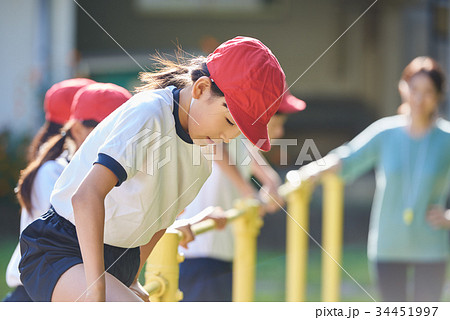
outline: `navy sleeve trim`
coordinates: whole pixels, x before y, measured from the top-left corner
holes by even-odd
[[[95,164],[97,163],[102,165],[108,168],[109,169],[117,176],[118,180],[116,187],[120,186],[127,178],[127,174],[125,170],[120,163],[115,160],[115,159],[108,155],[103,153],[99,153],[97,160],[93,163]]]
[[[173,114],[175,122],[175,126],[177,135],[184,141],[189,144],[193,144],[193,141],[189,135],[183,128],[181,125],[179,118],[179,111],[178,113],[179,107],[179,97],[181,89],[174,88],[172,92],[173,94],[173,103],[174,107],[173,110]]]

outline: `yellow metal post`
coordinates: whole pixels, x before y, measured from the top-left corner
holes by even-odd
[[[327,302],[335,302],[340,300],[340,292],[341,270],[338,264],[341,264],[342,250],[343,220],[344,186],[341,178],[334,174],[326,174],[323,178],[323,224],[322,229],[323,237],[322,239],[323,247],[326,252],[322,252],[322,301]]]
[[[287,238],[286,245],[286,301],[291,302],[302,301],[306,301],[306,282],[308,254],[308,237],[307,233],[309,228],[309,206],[311,191],[311,185],[307,183],[303,183],[297,190],[290,192],[287,196],[287,211],[289,215],[287,218],[287,225],[286,234]]]
[[[178,289],[179,279],[179,263],[183,262],[183,257],[178,252],[178,246],[181,238],[181,234],[177,232],[173,233],[166,233],[156,245],[147,261],[145,276],[146,283],[145,287],[150,293],[150,301],[155,302],[176,302],[182,300],[183,296],[182,292]],[[156,291],[155,286],[159,286],[159,290]]]
[[[258,202],[253,200],[243,200],[236,203],[236,209],[246,211],[243,215],[236,219],[233,224],[235,236],[235,253],[233,265],[232,301],[236,302],[249,302],[254,300],[255,277],[257,244],[257,237],[262,226],[263,222],[259,214],[260,207]]]

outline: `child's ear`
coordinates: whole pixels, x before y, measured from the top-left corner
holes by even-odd
[[[199,99],[201,95],[211,90],[212,83],[210,78],[205,76],[202,76],[194,83],[192,91],[192,97],[195,99]]]

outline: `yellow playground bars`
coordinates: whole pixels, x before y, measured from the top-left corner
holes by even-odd
[[[307,271],[309,232],[309,205],[313,187],[310,183],[303,183],[296,187],[287,182],[280,189],[280,193],[287,199],[287,217],[286,272],[286,301],[306,301]],[[322,281],[322,301],[332,302],[340,300],[340,268],[342,252],[343,208],[344,187],[341,180],[336,174],[327,174],[322,178],[323,188],[323,198]],[[257,200],[240,200],[235,203],[235,208],[226,212],[227,220],[234,224],[235,244],[235,255],[233,265],[233,301],[240,302],[246,302],[253,301],[254,297],[257,238],[263,222],[259,214],[260,204]],[[179,263],[183,262],[183,257],[178,254],[178,246],[182,236],[182,232],[174,231],[165,234],[155,247],[147,262],[145,273],[145,288],[149,293],[151,301],[173,302],[182,300],[184,294],[178,289],[179,271]],[[214,228],[214,220],[206,220],[192,225],[192,231],[196,235],[206,232]]]

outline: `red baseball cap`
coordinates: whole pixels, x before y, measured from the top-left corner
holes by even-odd
[[[88,85],[96,83],[95,81],[83,78],[75,78],[62,81],[55,84],[46,92],[44,103],[45,116],[46,120],[63,125],[70,119],[70,111],[73,99],[78,90]]]
[[[96,83],[85,87],[78,91],[73,100],[71,111],[71,119],[76,119],[81,121],[88,120],[95,120],[96,122],[100,122],[116,109],[129,99],[132,96],[129,91],[122,87],[111,83]]]
[[[291,94],[289,90],[287,90],[283,96],[281,103],[277,112],[277,113],[286,114],[293,113],[304,110],[306,107],[306,103],[302,100],[297,98]]]
[[[239,36],[223,43],[211,54],[207,58],[207,65],[211,79],[224,94],[228,108],[234,120],[243,134],[255,145],[263,151],[270,151],[270,141],[267,129],[267,125],[271,117],[275,114],[279,107],[285,84],[285,75],[275,56],[262,42],[253,38]]]

